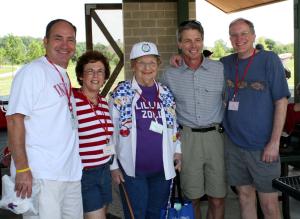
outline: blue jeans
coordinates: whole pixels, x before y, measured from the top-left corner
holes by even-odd
[[[134,177],[127,176],[123,170],[123,174],[125,179],[125,187],[136,219],[159,219],[161,209],[165,207],[167,203],[170,192],[170,186],[171,180],[165,180],[164,172],[157,173],[145,176],[141,175]],[[120,187],[120,191],[123,208],[125,219],[130,219],[130,214],[122,188]]]
[[[95,211],[102,208],[112,202],[112,188],[110,171],[108,162],[100,166],[84,170],[81,181],[82,191],[83,207],[84,213]]]

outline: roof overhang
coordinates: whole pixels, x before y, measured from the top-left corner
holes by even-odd
[[[265,5],[279,2],[283,1],[287,1],[285,0],[225,0],[227,1],[221,0],[205,0],[208,2],[221,10],[226,13],[231,13],[240,11],[244,10],[261,6]]]

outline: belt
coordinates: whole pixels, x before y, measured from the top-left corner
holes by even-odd
[[[192,132],[201,132],[203,133],[211,131],[218,130],[221,134],[223,131],[223,127],[219,125],[214,126],[201,128],[190,128]],[[180,127],[178,128],[183,129],[183,126],[181,125],[178,126]]]
[[[216,126],[212,126],[212,127],[198,128],[191,128],[192,132],[207,132],[211,131],[216,130]]]

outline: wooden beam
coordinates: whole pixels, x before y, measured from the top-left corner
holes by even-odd
[[[299,2],[298,0],[294,0],[294,88],[296,88],[296,86],[300,81],[300,37],[300,7]],[[295,99],[294,102],[300,102],[300,98],[299,93],[297,96],[296,89],[294,89],[294,95]]]
[[[87,50],[91,50],[93,49],[93,45],[92,30],[92,25],[91,10],[93,10],[95,9],[95,5],[91,4],[85,4],[85,16],[86,38],[86,48]]]
[[[287,1],[285,0],[254,0],[250,1],[240,0],[226,0],[228,1],[220,0],[205,0],[208,2],[225,13],[230,13],[237,12],[266,5],[283,1]]]
[[[178,25],[182,22],[189,19],[189,2],[185,0],[178,0],[177,5],[177,21]]]

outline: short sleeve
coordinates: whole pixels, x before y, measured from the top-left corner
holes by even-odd
[[[37,65],[33,64],[28,64],[18,71],[12,83],[10,94],[8,107],[6,115],[11,115],[17,113],[19,113],[27,116],[31,116],[35,104],[38,100],[39,95],[43,88],[45,79],[44,74],[44,70]]]

